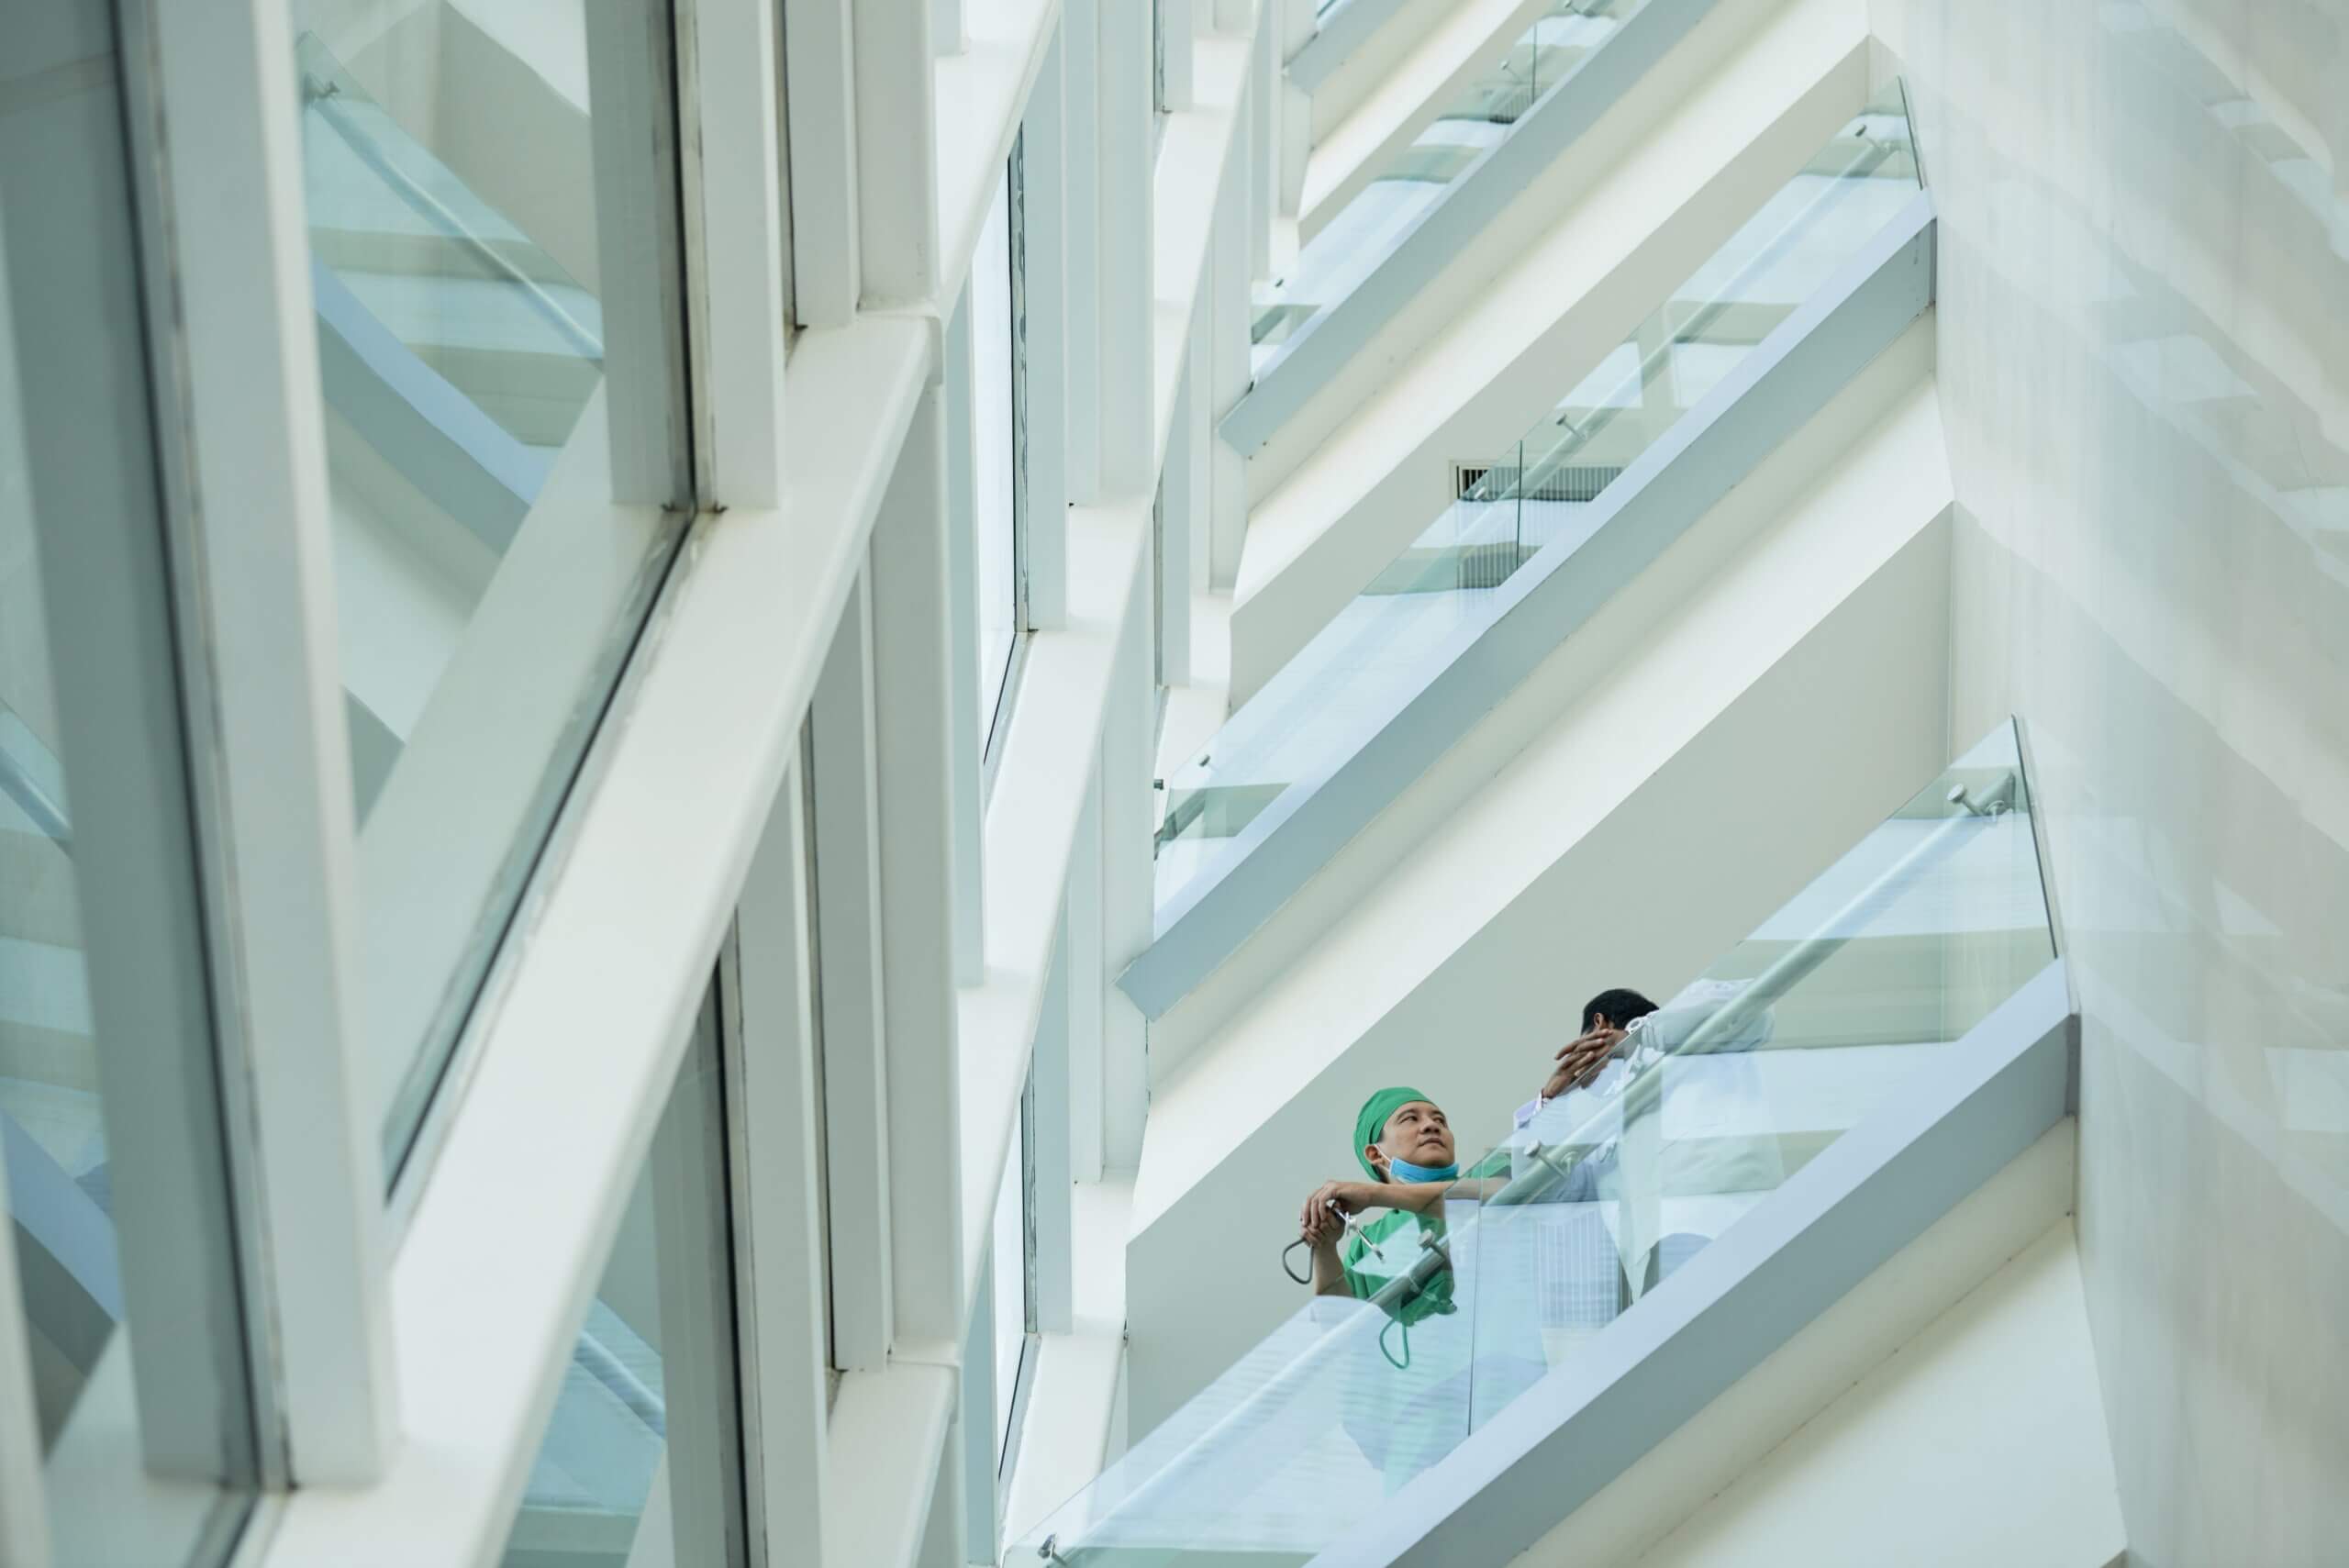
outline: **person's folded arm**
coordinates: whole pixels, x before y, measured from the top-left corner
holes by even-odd
[[[1344,1233],[1343,1218],[1338,1211],[1325,1207],[1319,1210],[1318,1218],[1308,1219],[1305,1233],[1312,1262],[1312,1288],[1315,1296],[1352,1296],[1352,1288],[1346,1277],[1339,1248]]]

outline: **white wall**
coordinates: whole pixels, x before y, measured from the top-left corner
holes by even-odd
[[[1770,1565],[1936,1568],[2012,1562],[2038,1568],[2104,1568],[2121,1558],[2122,1534],[2070,1221],[2055,1225],[1635,1559],[1642,1568],[1766,1568]],[[1517,1560],[1525,1568],[1590,1562],[1564,1551],[1568,1533],[1559,1530]]]
[[[2349,1522],[2349,1362],[2339,1351],[2349,1262],[2349,4],[2317,0],[2237,6],[2205,0],[2050,6],[2036,0],[1873,0],[1872,22],[1909,70],[1941,218],[1939,375],[1961,514],[1954,542],[1954,732],[1965,735],[2009,707],[2024,717],[2084,1029],[2079,1229],[2087,1293],[2132,1554],[2147,1564],[2339,1562]]]
[[[1518,1568],[1698,1562],[1767,1563],[2018,1563],[2032,1568],[2101,1568],[2120,1551],[2121,1527],[2069,1215],[2075,1182],[2076,1125],[2064,1119],[1516,1557]]]

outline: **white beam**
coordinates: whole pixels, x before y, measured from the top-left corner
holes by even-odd
[[[1197,483],[1208,431],[1200,404],[1202,392],[1194,374],[1195,355],[1186,350],[1177,387],[1166,456],[1160,478],[1157,546],[1154,551],[1151,598],[1155,635],[1154,685],[1183,686],[1189,683],[1189,601],[1192,520],[1206,500]]]
[[[701,485],[708,500],[724,506],[773,507],[783,501],[785,302],[779,263],[787,248],[780,151],[784,121],[777,95],[781,66],[775,0],[699,0],[686,11],[693,33],[680,47],[689,49],[696,79],[685,105],[692,124],[680,141],[688,158],[688,189],[697,195],[687,228],[698,237],[688,304],[696,317],[694,375],[706,440],[696,460]]]
[[[1111,688],[1099,759],[1102,855],[1101,942],[1108,973],[1116,974],[1150,944],[1152,930],[1154,798],[1152,791],[1154,713],[1147,608],[1138,582],[1134,606],[1126,617],[1111,669]],[[1106,1173],[1130,1173],[1140,1166],[1143,1118],[1149,1098],[1146,1027],[1142,1015],[1120,988],[1110,984],[1102,990],[1102,1163]]]
[[[967,49],[968,41],[965,28],[963,0],[930,0],[933,50],[940,56],[960,55]]]
[[[978,984],[985,968],[983,814],[985,787],[977,682],[976,574],[974,377],[971,322],[967,298],[952,312],[942,336],[940,456],[942,464],[949,584],[943,626],[950,660],[948,758],[953,832],[952,930],[955,979],[958,984]]]
[[[1102,377],[1099,392],[1100,487],[1105,498],[1147,494],[1154,482],[1153,219],[1152,80],[1149,7],[1137,0],[1113,0],[1098,12],[1098,183],[1100,252],[1099,288]]]
[[[976,1472],[961,1460],[974,1453],[973,1443],[986,1444],[990,1422],[982,1420],[974,1428],[968,1418],[979,1407],[969,1397],[967,1384],[944,1437],[943,1452],[913,1568],[973,1568],[974,1562],[992,1565],[995,1554],[984,1545],[995,1533],[992,1449]],[[974,1489],[973,1483],[983,1476],[988,1484]],[[985,1409],[993,1409],[991,1385]]]
[[[1192,107],[1194,50],[1199,22],[1207,19],[1197,13],[1209,9],[1212,0],[1155,0],[1160,38],[1155,47],[1161,52],[1163,88],[1158,106],[1168,112],[1178,112]]]
[[[1071,1118],[1071,984],[1072,922],[1066,907],[1044,988],[1044,996],[1031,1062],[1034,1105],[1029,1149],[1033,1175],[1030,1229],[1032,1236],[1036,1329],[1048,1333],[1068,1332],[1073,1327],[1074,1247]],[[1071,861],[1070,878],[1072,885],[1087,868],[1081,842]]]
[[[941,396],[925,394],[875,526],[871,567],[874,689],[885,696],[875,711],[882,974],[885,992],[886,1102],[890,1194],[888,1227],[896,1331],[907,1339],[952,1344],[962,1326],[959,1079],[953,969],[954,854],[950,754],[958,710],[946,638],[950,588]]]
[[[1218,427],[1249,386],[1253,310],[1250,283],[1250,249],[1246,225],[1249,199],[1235,181],[1227,181],[1220,192],[1209,261],[1212,328],[1208,414]],[[1236,580],[1247,526],[1247,460],[1218,435],[1211,443],[1210,502],[1207,528],[1207,567],[1200,581],[1211,589],[1229,593]]]
[[[379,1117],[361,1060],[354,813],[335,638],[326,458],[291,30],[285,7],[267,0],[242,0],[221,7],[153,6],[154,85],[170,254],[155,261],[175,283],[182,401],[162,417],[185,421],[187,528],[206,586],[190,635],[208,647],[212,685],[190,715],[215,770],[198,780],[199,800],[220,833],[215,963],[251,1096],[268,1291],[291,1472],[295,1481],[362,1483],[381,1473],[397,1424]]]
[[[858,179],[856,202],[862,277],[861,303],[864,308],[919,307],[938,298],[941,279],[930,7],[920,0],[853,0],[852,53]]]
[[[1184,423],[1185,504],[1179,525],[1169,529],[1163,584],[1164,678],[1168,685],[1188,685],[1192,678],[1190,606],[1193,593],[1205,584],[1193,567],[1211,527],[1216,437],[1210,413],[1214,318],[1210,266],[1195,298],[1184,373],[1185,388],[1180,417]]]
[[[1105,373],[1100,339],[1103,195],[1097,139],[1101,110],[1097,18],[1099,0],[1063,0],[1062,53],[1063,76],[1066,168],[1065,339],[1068,351],[1066,412],[1068,497],[1073,505],[1092,505],[1101,501],[1099,399]]]
[[[789,180],[795,305],[799,323],[811,328],[845,326],[856,308],[862,287],[859,198],[859,156],[851,0],[782,0],[785,34],[786,107],[790,150]]]
[[[802,757],[787,766],[739,901],[732,973],[724,988],[737,1014],[726,1034],[734,1054],[727,1074],[736,1109],[731,1157],[741,1173],[735,1222],[741,1243],[736,1269],[741,1312],[746,1485],[754,1530],[767,1540],[766,1562],[822,1562],[827,1531],[829,1269],[818,1157],[820,1103],[816,1073],[820,1044],[814,1011],[812,862],[807,777]]]
[[[1066,305],[1069,285],[1068,182],[1072,150],[1066,110],[1064,40],[1057,29],[1029,103],[1021,141],[1021,175],[1018,212],[1021,239],[1018,277],[1024,334],[1024,562],[1028,627],[1048,630],[1064,625],[1066,607],[1066,529],[1071,469],[1068,449],[1071,344]]]
[[[887,1051],[870,572],[852,584],[814,693],[808,721],[813,754],[818,943],[826,1104],[836,1354],[844,1369],[873,1370],[884,1366],[894,1333],[892,1152]]]
[[[713,975],[638,1180],[638,1192],[651,1203],[651,1248],[631,1259],[627,1273],[651,1266],[651,1300],[657,1323],[664,1440],[651,1490],[641,1506],[629,1568],[666,1568],[726,1561],[738,1528],[746,1527],[751,1508],[737,1308],[741,1281],[736,1272],[729,1144],[739,1146],[726,1115],[724,1002]]]
[[[998,1534],[994,1481],[996,1457],[992,1415],[996,1406],[995,1338],[996,1261],[991,1252],[974,1294],[974,1307],[960,1369],[959,1403],[948,1445],[946,1466],[962,1482],[958,1487],[941,1487],[939,1497],[945,1500],[950,1490],[959,1492],[959,1510],[942,1509],[934,1503],[923,1553],[924,1563],[938,1562],[941,1568],[968,1568],[974,1555]],[[956,1510],[963,1516],[959,1530],[951,1514]],[[986,1484],[974,1486],[969,1482],[983,1478]]]
[[[1068,1108],[1070,1175],[1075,1182],[1098,1182],[1102,1172],[1102,993],[1110,986],[1103,957],[1101,920],[1102,890],[1101,786],[1097,758],[1093,780],[1086,792],[1070,870],[1062,940],[1069,981]]]
[[[1281,205],[1282,164],[1277,134],[1281,123],[1276,90],[1282,79],[1276,27],[1268,21],[1259,26],[1252,40],[1251,65],[1246,98],[1248,126],[1244,135],[1245,191],[1249,206],[1250,271],[1252,278],[1269,278],[1272,274],[1274,222]],[[1271,6],[1276,0],[1257,0],[1258,5]]]
[[[941,1484],[952,1485],[943,1473],[958,1375],[950,1365],[898,1364],[885,1371],[844,1374],[829,1418],[832,1451],[827,1513],[839,1526],[828,1537],[823,1568],[913,1568]]]

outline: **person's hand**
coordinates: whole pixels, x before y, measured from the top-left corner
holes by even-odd
[[[1358,1191],[1359,1184],[1344,1181],[1330,1181],[1316,1188],[1306,1200],[1301,1217],[1301,1233],[1310,1236],[1317,1217],[1330,1217],[1334,1204],[1339,1225],[1342,1228],[1342,1217],[1358,1212],[1364,1207]]]
[[[1316,1249],[1334,1246],[1343,1234],[1345,1227],[1343,1215],[1338,1209],[1323,1207],[1308,1211],[1302,1231],[1303,1238]]]
[[[1611,1056],[1625,1037],[1626,1030],[1611,1027],[1602,1016],[1592,1029],[1567,1043],[1556,1052],[1556,1067],[1542,1090],[1542,1099],[1555,1099],[1591,1078]]]

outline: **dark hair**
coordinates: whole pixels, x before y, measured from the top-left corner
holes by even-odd
[[[1621,1028],[1637,1018],[1657,1011],[1657,1005],[1640,993],[1625,988],[1616,988],[1603,991],[1586,1003],[1582,1014],[1581,1031],[1589,1032],[1598,1016],[1604,1015],[1613,1027]]]

